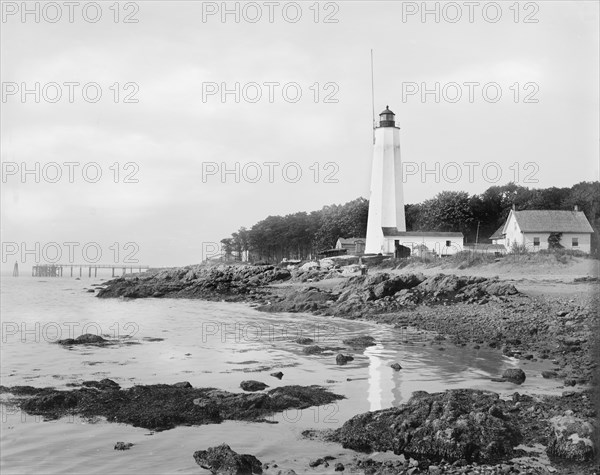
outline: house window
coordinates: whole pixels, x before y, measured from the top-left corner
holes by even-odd
[[[540,244],[540,238],[538,237],[534,237],[533,240],[533,245],[535,246],[539,246]]]
[[[446,247],[451,247],[451,242],[452,241],[448,240],[446,242]]]
[[[573,237],[572,240],[572,247],[578,247],[578,239],[577,237]]]

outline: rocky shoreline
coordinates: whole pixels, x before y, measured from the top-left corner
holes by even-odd
[[[495,278],[471,277],[440,274],[427,277],[421,274],[396,275],[385,272],[342,278],[337,270],[298,269],[290,270],[272,266],[223,265],[214,267],[194,266],[147,272],[140,275],[127,275],[107,282],[97,293],[98,298],[192,298],[232,302],[247,302],[266,312],[304,312],[318,315],[367,320],[394,325],[398,328],[412,328],[438,333],[431,337],[433,342],[465,346],[498,348],[507,356],[533,361],[540,359],[550,360],[556,367],[544,377],[563,379],[566,386],[589,384],[598,365],[592,357],[596,324],[595,311],[598,307],[598,298],[583,302],[577,299],[555,298],[532,298],[522,294],[511,284]],[[323,286],[328,280],[336,284]]]
[[[335,431],[320,432],[308,431],[305,436],[335,442],[358,452],[390,451],[405,458],[403,462],[385,463],[364,457],[336,464],[336,471],[350,470],[360,473],[592,473],[597,469],[597,393],[589,389],[597,372],[597,300],[546,296],[534,298],[519,292],[511,283],[492,278],[446,275],[399,274],[380,272],[365,276],[343,276],[339,269],[286,269],[274,266],[224,265],[211,267],[197,266],[149,271],[140,275],[128,275],[106,282],[97,292],[99,298],[190,298],[251,303],[260,310],[270,312],[308,312],[316,315],[368,320],[429,332],[430,344],[496,348],[508,356],[528,361],[549,360],[555,366],[542,376],[561,379],[567,387],[576,386],[556,396],[525,396],[515,392],[509,401],[492,392],[462,389],[432,394],[417,391],[408,402],[399,407],[357,415]],[[342,397],[318,388],[285,387],[263,392],[264,387],[250,389],[251,394],[165,385],[139,386],[126,390],[104,386],[99,382],[69,392],[27,387],[1,389],[22,395],[19,403],[24,411],[56,418],[66,411],[84,415],[101,415],[113,420],[161,430],[181,424],[213,423],[228,419],[261,421],[266,413],[293,407],[309,407]],[[263,473],[259,462],[220,446],[193,454],[197,463],[209,469],[215,453],[226,453],[234,469],[212,473]],[[150,419],[135,412],[133,401],[143,400],[150,406],[167,396],[177,402],[170,406],[167,418]],[[515,465],[514,460],[525,453],[521,447],[541,444],[552,461],[551,471],[525,462]],[[240,404],[253,410],[232,416],[227,409]],[[117,400],[125,409],[117,415],[105,409]],[[521,372],[503,376],[518,385],[526,375]],[[339,353],[337,364],[345,364],[347,356]],[[245,464],[245,471],[239,471],[235,461]],[[325,466],[325,459],[311,467]],[[198,402],[203,409],[198,417]],[[357,342],[364,347],[372,343]]]

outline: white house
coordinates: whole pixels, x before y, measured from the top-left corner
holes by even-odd
[[[411,249],[411,255],[415,255],[434,254],[440,256],[447,256],[455,254],[463,250],[463,234],[459,232],[439,232],[407,231],[401,232],[394,228],[382,228],[384,237],[381,250],[381,254],[396,254],[399,245]]]
[[[560,237],[560,243],[565,249],[578,250],[589,254],[591,250],[591,236],[594,231],[584,213],[576,207],[574,211],[554,210],[527,210],[519,211],[511,210],[506,222],[490,238],[494,244],[502,244],[509,250],[514,246],[524,246],[528,251],[533,252],[549,248],[548,238],[553,234],[559,233]]]

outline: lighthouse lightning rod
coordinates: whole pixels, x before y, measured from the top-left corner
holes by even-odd
[[[374,94],[374,76],[373,55],[373,51],[371,48],[371,71],[372,93],[372,109],[373,131],[373,144],[375,144],[375,129],[376,125],[375,118]]]

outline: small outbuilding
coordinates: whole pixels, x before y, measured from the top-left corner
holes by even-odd
[[[348,254],[353,255],[360,255],[364,254],[365,248],[365,238],[357,238],[353,237],[347,238],[343,238],[339,237],[337,241],[335,249],[345,249]]]

